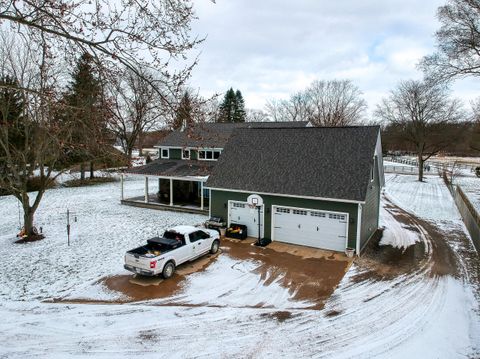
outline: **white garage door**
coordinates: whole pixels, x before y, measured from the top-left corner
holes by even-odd
[[[242,224],[247,226],[247,232],[249,237],[258,238],[258,209],[252,209],[248,206],[247,202],[229,201],[229,225],[234,224]],[[261,229],[262,237],[264,236],[264,216],[263,205],[260,212],[260,225]]]
[[[296,209],[288,207],[272,206],[273,226],[273,240],[278,241],[331,250],[338,251],[344,251],[346,247],[346,239],[348,227],[348,214],[344,213],[322,211],[306,209]]]

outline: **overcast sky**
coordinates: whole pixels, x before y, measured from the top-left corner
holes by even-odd
[[[435,42],[433,35],[439,26],[436,16],[436,9],[446,0],[376,0],[339,0],[335,1],[319,0],[297,0],[293,1],[267,0],[217,0],[215,4],[208,0],[195,0],[196,12],[199,18],[193,26],[193,33],[208,37],[200,47],[200,63],[194,70],[191,83],[203,95],[208,96],[214,93],[223,93],[230,87],[241,90],[248,108],[262,109],[268,99],[282,99],[297,91],[306,88],[314,79],[350,79],[362,90],[369,106],[369,112],[375,108],[376,103],[402,79],[421,78],[421,74],[415,66],[423,56],[433,51]],[[476,96],[480,96],[478,84],[471,79],[456,82],[453,88],[455,96],[461,98],[467,103]]]

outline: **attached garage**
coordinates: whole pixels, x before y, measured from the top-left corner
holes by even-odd
[[[343,252],[348,248],[359,254],[378,227],[381,189],[384,183],[380,134],[379,126],[356,126],[332,128],[278,128],[265,130],[259,128],[237,129],[230,138],[206,185],[210,190],[210,215],[223,218],[229,226],[236,223],[246,225],[249,237],[258,237],[258,212],[247,205],[247,198],[252,195],[261,196],[261,236],[276,241],[311,247]]]
[[[272,206],[272,240],[277,241],[343,252],[348,245],[347,239],[348,235],[348,213],[333,212],[313,210],[305,208],[298,208],[279,206]]]
[[[229,206],[228,213],[228,226],[231,226],[233,224],[241,224],[247,226],[247,230],[248,236],[257,238],[258,236],[259,222],[260,224],[260,229],[262,238],[264,235],[264,211],[262,206],[260,210],[260,220],[259,217],[258,209],[250,208],[247,202],[239,201],[228,201]]]

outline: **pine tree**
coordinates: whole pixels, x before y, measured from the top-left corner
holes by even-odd
[[[176,130],[181,128],[185,126],[186,127],[190,127],[194,122],[194,118],[192,102],[191,96],[187,90],[185,92],[177,108],[175,115],[175,119],[172,127]]]
[[[242,95],[239,89],[235,93],[235,109],[234,113],[233,122],[245,122],[246,116],[245,103]]]
[[[106,117],[102,102],[102,88],[101,83],[96,74],[95,66],[91,55],[84,53],[79,59],[75,68],[71,75],[72,79],[69,84],[67,92],[65,96],[65,102],[67,106],[66,116],[66,120],[75,130],[74,137],[77,141],[78,145],[72,153],[71,158],[72,162],[80,162],[81,179],[85,178],[85,168],[84,163],[90,161],[90,177],[93,178],[93,158],[98,157],[102,149],[107,132],[106,127]]]
[[[238,89],[236,92],[231,87],[226,93],[223,101],[220,107],[218,122],[245,122],[246,115],[245,104],[241,93]]]

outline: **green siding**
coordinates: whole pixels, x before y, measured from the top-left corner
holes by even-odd
[[[170,159],[181,159],[182,155],[182,150],[180,149],[174,149],[170,148]]]
[[[376,156],[373,166],[374,166],[374,178],[373,182],[369,183],[367,191],[366,199],[365,203],[362,208],[362,219],[360,236],[361,248],[362,250],[370,238],[378,228],[379,220],[380,198],[380,183],[378,167],[378,159]]]
[[[284,197],[267,195],[261,195],[264,201],[265,209],[265,238],[271,238],[271,223],[272,205],[288,206],[293,207],[342,212],[349,214],[348,241],[348,246],[354,248],[356,243],[356,231],[358,205],[354,203],[346,203],[326,201],[297,198]],[[221,216],[226,222],[228,219],[228,200],[245,201],[251,193],[245,193],[211,190],[211,216]]]
[[[198,151],[196,150],[190,150],[190,159],[193,160],[197,160],[198,158]]]

